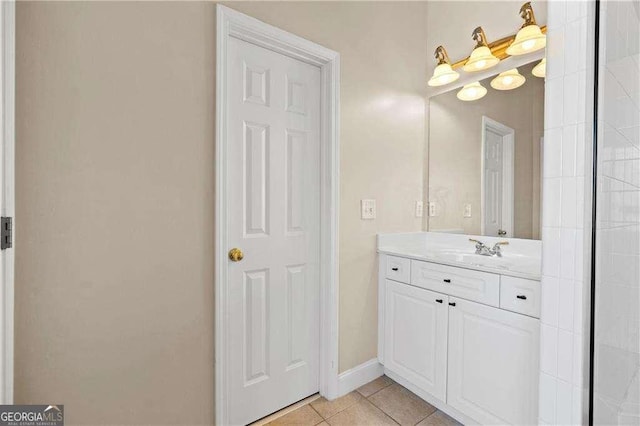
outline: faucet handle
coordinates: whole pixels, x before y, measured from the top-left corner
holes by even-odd
[[[475,239],[471,239],[470,237],[469,241],[477,244],[483,245],[484,244],[480,241]]]
[[[491,250],[499,257],[501,257],[501,246],[504,245],[509,245],[509,242],[505,241],[501,241],[503,242],[498,242],[494,244],[493,248]]]

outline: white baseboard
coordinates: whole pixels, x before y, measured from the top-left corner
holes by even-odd
[[[342,396],[358,388],[383,375],[384,373],[384,367],[379,363],[377,357],[368,361],[338,375],[338,397]]]

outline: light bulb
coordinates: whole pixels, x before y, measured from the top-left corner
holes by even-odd
[[[504,72],[495,77],[490,83],[493,88],[497,90],[511,90],[519,87],[526,82],[526,78],[520,74],[516,68],[509,70]]]
[[[473,101],[481,98],[486,95],[487,89],[482,86],[479,82],[475,82],[464,86],[457,94],[457,98],[463,101]]]

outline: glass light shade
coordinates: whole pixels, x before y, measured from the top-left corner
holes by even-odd
[[[497,76],[491,81],[491,87],[497,90],[511,90],[519,87],[525,83],[526,78],[518,72],[517,67],[508,71],[501,73]]]
[[[537,77],[541,78],[545,78],[546,76],[546,58],[545,56],[532,70],[532,74]]]
[[[519,30],[513,43],[507,48],[506,53],[511,56],[514,56],[526,54],[542,49],[546,46],[546,36],[541,31],[540,27],[534,24],[523,27]]]
[[[428,84],[430,86],[441,86],[453,82],[459,78],[459,73],[453,70],[450,64],[444,63],[437,66],[434,71],[433,76],[429,79]]]
[[[480,82],[476,82],[464,86],[457,94],[457,98],[463,101],[474,101],[479,99],[485,96],[488,90],[479,83]]]
[[[498,64],[500,60],[491,53],[490,49],[486,46],[479,46],[474,49],[469,58],[463,67],[464,71],[468,72],[472,72],[481,71],[492,67]]]

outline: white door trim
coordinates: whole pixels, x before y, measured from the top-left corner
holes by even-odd
[[[514,178],[515,130],[486,116],[482,116],[481,141],[482,148],[481,157],[481,235],[485,235],[485,183],[484,168],[486,140],[486,130],[489,129],[503,136],[503,181],[502,226],[507,232],[506,237],[510,238],[514,237]]]
[[[227,45],[230,37],[237,38],[319,67],[321,71],[320,139],[321,143],[321,208],[320,333],[320,394],[330,400],[338,396],[338,241],[339,189],[339,54],[316,44],[221,5],[217,5],[216,108],[216,160],[215,275],[215,400],[216,424],[228,425],[228,407],[227,346],[228,338],[225,334],[227,318],[227,291],[228,245],[226,207],[228,203],[229,184],[226,180],[227,153],[225,148],[228,108],[226,83],[227,55]]]
[[[0,10],[1,58],[0,70],[2,89],[1,88],[0,125],[2,136],[2,140],[0,168],[0,207],[1,215],[14,218],[13,231],[13,238],[15,242],[15,180],[14,176],[15,162],[15,12],[15,1],[3,1]],[[0,334],[2,332],[0,352],[0,404],[13,404],[14,328],[14,249],[10,248],[2,251],[0,255],[0,311]]]

